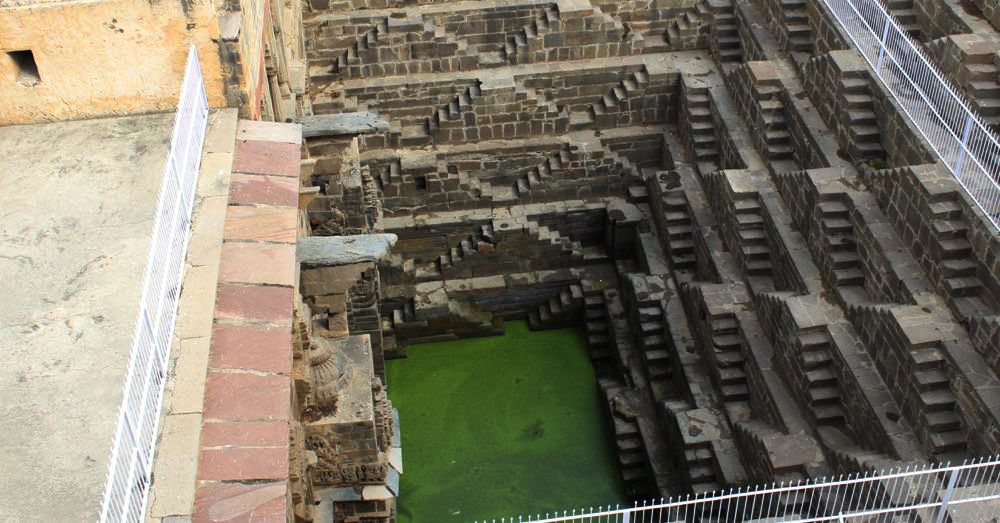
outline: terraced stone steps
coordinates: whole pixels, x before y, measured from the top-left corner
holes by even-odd
[[[746,373],[744,367],[744,357],[742,351],[742,345],[743,341],[740,334],[738,322],[733,314],[714,316],[710,321],[711,343],[713,362],[717,369],[719,383],[723,401],[728,402],[743,403],[749,401],[749,390]]]
[[[660,231],[660,235],[665,239],[664,243],[670,259],[671,268],[679,283],[690,281],[695,275],[697,258],[694,249],[693,226],[687,198],[684,192],[678,191],[663,199],[663,222],[666,226],[665,230]]]
[[[941,165],[924,165],[878,171],[865,171],[865,175],[897,231],[909,245],[911,251],[959,321],[965,324],[971,333],[974,318],[994,316],[998,311],[996,277],[987,269],[981,257],[997,249],[992,226],[961,193],[962,188]],[[976,336],[982,352],[990,353],[990,346]]]
[[[856,159],[876,159],[884,157],[885,152],[880,143],[880,132],[875,115],[873,98],[870,93],[870,86],[868,78],[858,73],[844,73],[837,80],[839,86],[837,95],[841,100],[842,106],[847,109],[847,126],[851,144],[849,154]]]
[[[965,431],[958,401],[952,389],[953,383],[950,367],[939,341],[911,341],[901,336],[899,340],[866,339],[867,348],[876,362],[884,364],[885,356],[878,353],[880,346],[897,342],[907,344],[898,357],[906,357],[901,368],[900,382],[894,389],[897,401],[902,405],[906,416],[932,459],[944,462],[969,455],[970,447]],[[908,322],[929,324],[933,321],[930,317],[920,318],[901,316],[903,308],[897,308],[894,315],[892,307],[867,305],[850,305],[848,311],[853,323],[858,327],[877,324],[894,325],[904,332],[906,327],[900,323],[903,318]]]
[[[450,125],[450,122],[459,122],[460,126],[471,125],[476,122],[468,122],[465,115],[470,115],[474,121],[476,115],[470,112],[474,101],[482,95],[481,82],[477,83],[466,88],[465,91],[457,96],[443,108],[437,110],[432,117],[428,119],[427,124],[428,133],[433,135],[437,130]]]
[[[785,45],[786,50],[790,52],[811,52],[813,49],[812,29],[810,28],[805,0],[780,0],[783,19],[783,23],[786,29],[787,41]]]
[[[712,27],[709,39],[709,48],[716,60],[721,63],[742,61],[742,51],[738,28],[732,0],[708,0],[708,4],[711,10],[712,18]]]
[[[484,224],[474,233],[454,247],[451,248],[449,252],[440,256],[438,260],[437,268],[442,276],[447,277],[451,269],[461,264],[465,259],[476,256],[481,252],[492,251],[497,247],[494,238],[493,224]]]
[[[557,10],[549,8],[545,10],[542,14],[527,25],[519,32],[509,36],[506,41],[503,48],[503,57],[509,63],[515,64],[518,63],[518,54],[524,55],[527,50],[533,47],[536,50],[541,47],[538,40],[543,38],[550,31],[550,27],[558,27],[559,21],[559,15]],[[532,47],[529,47],[529,42],[533,43]]]
[[[850,220],[850,210],[846,204],[834,195],[822,195],[827,200],[818,202],[818,207],[820,211],[820,226],[827,255],[830,259],[828,266],[832,271],[831,285],[838,287],[864,287],[865,277],[861,265],[861,259],[857,247],[853,224]]]
[[[687,135],[691,149],[693,163],[697,164],[701,173],[713,172],[719,169],[721,165],[716,132],[711,110],[711,104],[707,88],[694,88],[685,86],[682,95],[681,111],[684,113],[682,119],[688,130]]]
[[[896,18],[900,25],[907,34],[913,38],[921,41],[921,29],[918,22],[913,0],[887,0],[886,5],[887,11]]]
[[[360,64],[362,56],[365,56],[374,47],[379,43],[379,36],[389,34],[388,23],[386,19],[378,20],[372,28],[361,35],[341,56],[337,58],[334,64],[334,71],[341,74],[348,66]]]
[[[580,283],[584,294],[584,321],[590,355],[593,362],[608,362],[612,355],[614,339],[611,330],[605,302],[601,289],[588,280],[584,280]]]
[[[973,107],[984,120],[996,130],[1000,124],[1000,76],[995,57],[1000,48],[1000,33],[977,33],[975,34],[957,34],[937,39],[927,43],[926,47],[935,61],[954,82],[965,91]]]
[[[578,325],[581,317],[580,311],[584,309],[585,298],[582,287],[578,283],[562,289],[558,294],[539,304],[536,310],[529,314],[528,321],[531,328],[536,330],[556,328],[573,327]]]
[[[768,244],[762,208],[756,198],[744,198],[734,201],[738,231],[737,231],[740,254],[738,258],[742,260],[747,278],[751,283],[751,287],[758,292],[774,291],[772,254]]]
[[[833,364],[830,345],[832,341],[824,328],[799,334],[801,368],[805,369],[806,385],[808,392],[808,403],[811,414],[817,426],[825,426],[829,425],[840,426],[844,425],[844,415],[839,387]]]
[[[628,113],[634,110],[641,110],[641,107],[633,108],[629,106],[633,100],[641,97],[646,87],[649,83],[649,75],[644,71],[635,71],[627,74],[626,78],[621,81],[599,100],[591,105],[587,113],[589,121],[594,123],[601,127],[613,127],[617,125],[632,125],[631,115],[626,114],[629,120],[623,122],[620,117],[622,113]]]
[[[708,35],[710,27],[706,24],[711,18],[711,9],[705,0],[695,5],[694,10],[688,11],[671,21],[663,35],[666,42],[670,45],[672,50],[694,49],[703,47],[705,39]]]

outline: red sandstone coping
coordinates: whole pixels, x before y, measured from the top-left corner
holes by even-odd
[[[205,389],[195,502],[192,522],[286,522],[288,517],[289,423],[291,413],[292,324],[296,271],[295,250],[297,230],[300,144],[260,140],[237,140],[233,171],[230,188],[219,271],[219,280]],[[241,122],[250,127],[254,122]]]
[[[299,185],[298,180],[293,178],[263,175],[253,175],[233,174],[230,182],[229,205],[266,205],[292,207],[297,207],[299,194]]]
[[[235,483],[225,483],[205,484],[199,487],[192,518],[192,523],[218,522],[287,523],[287,501],[288,494],[287,481],[249,484]]]

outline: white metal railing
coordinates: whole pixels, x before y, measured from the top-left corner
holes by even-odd
[[[140,522],[145,514],[170,348],[175,323],[189,237],[193,204],[207,124],[208,104],[196,48],[190,46],[183,85],[178,104],[169,154],[159,193],[149,256],[143,280],[137,321],[135,327],[117,426],[114,438],[100,516],[101,522]]]
[[[995,521],[1000,512],[1000,459],[989,457],[969,461],[957,466],[919,466],[787,484],[744,487],[621,508],[617,506],[564,511],[551,514],[508,517],[487,520],[491,523],[515,523],[596,522],[619,523],[733,522],[753,520],[772,522],[855,522],[908,521],[942,523]]]
[[[939,157],[996,228],[1000,228],[1000,141],[965,98],[928,59],[921,45],[908,36],[896,19],[887,12],[879,0],[822,0],[872,68],[876,77],[883,83]]]

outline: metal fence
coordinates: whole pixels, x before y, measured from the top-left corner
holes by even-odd
[[[617,506],[564,511],[552,514],[492,519],[489,523],[543,523],[566,522],[609,523],[737,522],[754,520],[772,522],[947,522],[1000,522],[1000,459],[991,457],[969,461],[957,466],[924,466],[845,476],[814,481],[738,488],[623,508]]]
[[[927,58],[921,45],[908,36],[896,19],[888,13],[879,0],[822,0],[872,68],[877,78],[883,83],[950,171],[983,211],[996,228],[1000,229],[1000,144],[991,129],[974,110],[966,99]]]
[[[149,256],[144,276],[139,310],[131,348],[130,357],[101,510],[101,522],[142,522],[145,513],[170,348],[175,323],[189,237],[193,204],[207,124],[208,104],[196,48],[192,46],[189,50],[183,86],[178,104],[170,150],[159,194]]]

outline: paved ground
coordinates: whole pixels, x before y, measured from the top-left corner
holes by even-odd
[[[120,118],[0,128],[0,286],[0,490],[0,521],[92,521],[97,519],[126,368],[159,187],[173,123],[173,113]]]

